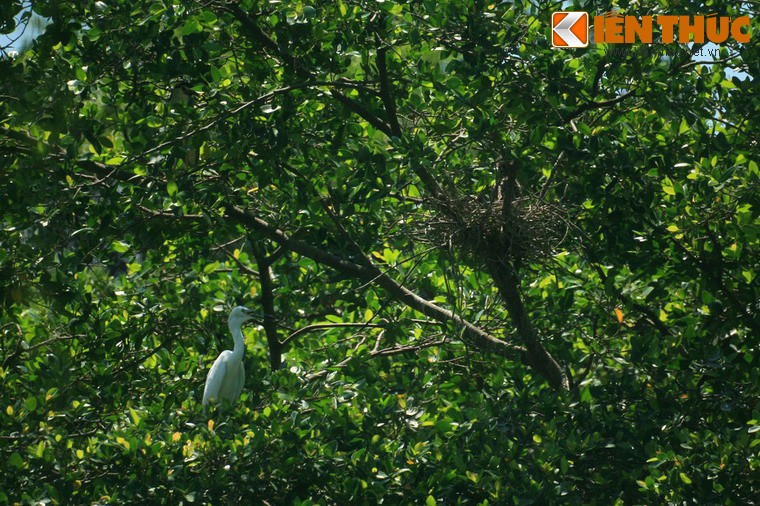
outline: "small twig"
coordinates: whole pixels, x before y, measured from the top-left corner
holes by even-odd
[[[371,353],[376,353],[379,349],[380,344],[385,334],[385,330],[381,330],[383,331],[379,332]]]
[[[257,271],[244,264],[239,258],[235,257],[233,253],[231,253],[227,250],[224,251],[229,257],[235,261],[241,270],[247,274],[251,276],[259,277],[259,271]]]
[[[542,187],[539,193],[538,198],[539,200],[543,200],[547,192],[550,187],[555,175],[558,166],[565,154],[565,149],[559,153],[559,154],[553,165],[552,170],[549,176]]]
[[[209,250],[214,251],[225,250],[225,253],[227,247],[241,240],[241,239],[245,239],[246,235],[242,235],[226,243],[209,248],[211,249]]]
[[[333,328],[358,327],[373,328],[381,328],[386,326],[383,324],[378,324],[362,322],[357,322],[353,323],[349,322],[343,323],[326,323],[312,324],[298,329],[285,338],[280,344],[283,346],[287,345],[290,341],[303,334],[311,332]]]
[[[144,206],[141,204],[136,204],[135,206],[142,211],[150,215],[150,217],[158,218],[175,219],[198,220],[202,220],[206,218],[204,215],[196,214],[177,214],[170,212],[166,211],[154,210]]]
[[[446,339],[439,339],[437,340],[429,340],[419,344],[406,346],[397,346],[380,350],[374,353],[370,353],[370,357],[383,356],[388,356],[419,351],[426,348],[446,344]]]
[[[334,365],[328,366],[330,368],[335,369],[339,369],[344,367],[350,363],[357,355],[350,355],[340,362]],[[329,372],[328,369],[323,369],[323,370],[307,375],[306,380],[311,381],[317,379],[324,376]],[[354,346],[353,351],[356,352],[366,341],[366,337],[362,337],[362,339]]]
[[[633,88],[612,99],[597,102],[597,101],[589,102],[581,105],[568,115],[563,118],[563,123],[567,123],[578,117],[586,111],[605,108],[619,103],[623,101],[634,94],[637,88]]]

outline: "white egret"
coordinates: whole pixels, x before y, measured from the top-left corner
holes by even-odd
[[[242,391],[244,383],[244,370],[243,361],[245,346],[241,328],[244,323],[254,318],[254,312],[246,307],[238,306],[231,311],[228,321],[228,325],[234,341],[234,349],[221,352],[209,371],[206,379],[202,404],[204,408],[210,402],[220,403],[226,401],[233,403],[238,399]]]

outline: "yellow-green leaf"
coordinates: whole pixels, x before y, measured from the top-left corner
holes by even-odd
[[[132,420],[135,425],[138,425],[141,419],[139,415],[133,408],[129,407],[130,415]]]
[[[116,438],[116,442],[121,445],[125,447],[125,449],[129,450],[130,448],[130,442],[125,439],[119,436]]]

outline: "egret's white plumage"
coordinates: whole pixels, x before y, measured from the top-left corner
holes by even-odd
[[[244,372],[243,361],[245,346],[242,331],[242,325],[253,318],[254,313],[248,308],[237,306],[231,312],[228,321],[228,325],[234,341],[234,349],[221,352],[209,371],[206,380],[202,404],[204,408],[209,402],[218,403],[225,401],[233,403],[240,397],[244,383]]]

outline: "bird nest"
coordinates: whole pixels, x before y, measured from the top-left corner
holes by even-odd
[[[477,259],[488,259],[509,260],[515,263],[543,263],[550,257],[565,237],[568,229],[563,210],[559,207],[528,196],[521,196],[506,204],[501,200],[486,202],[470,197],[454,200],[432,202],[437,212],[427,223],[426,240],[437,245],[468,253]]]

